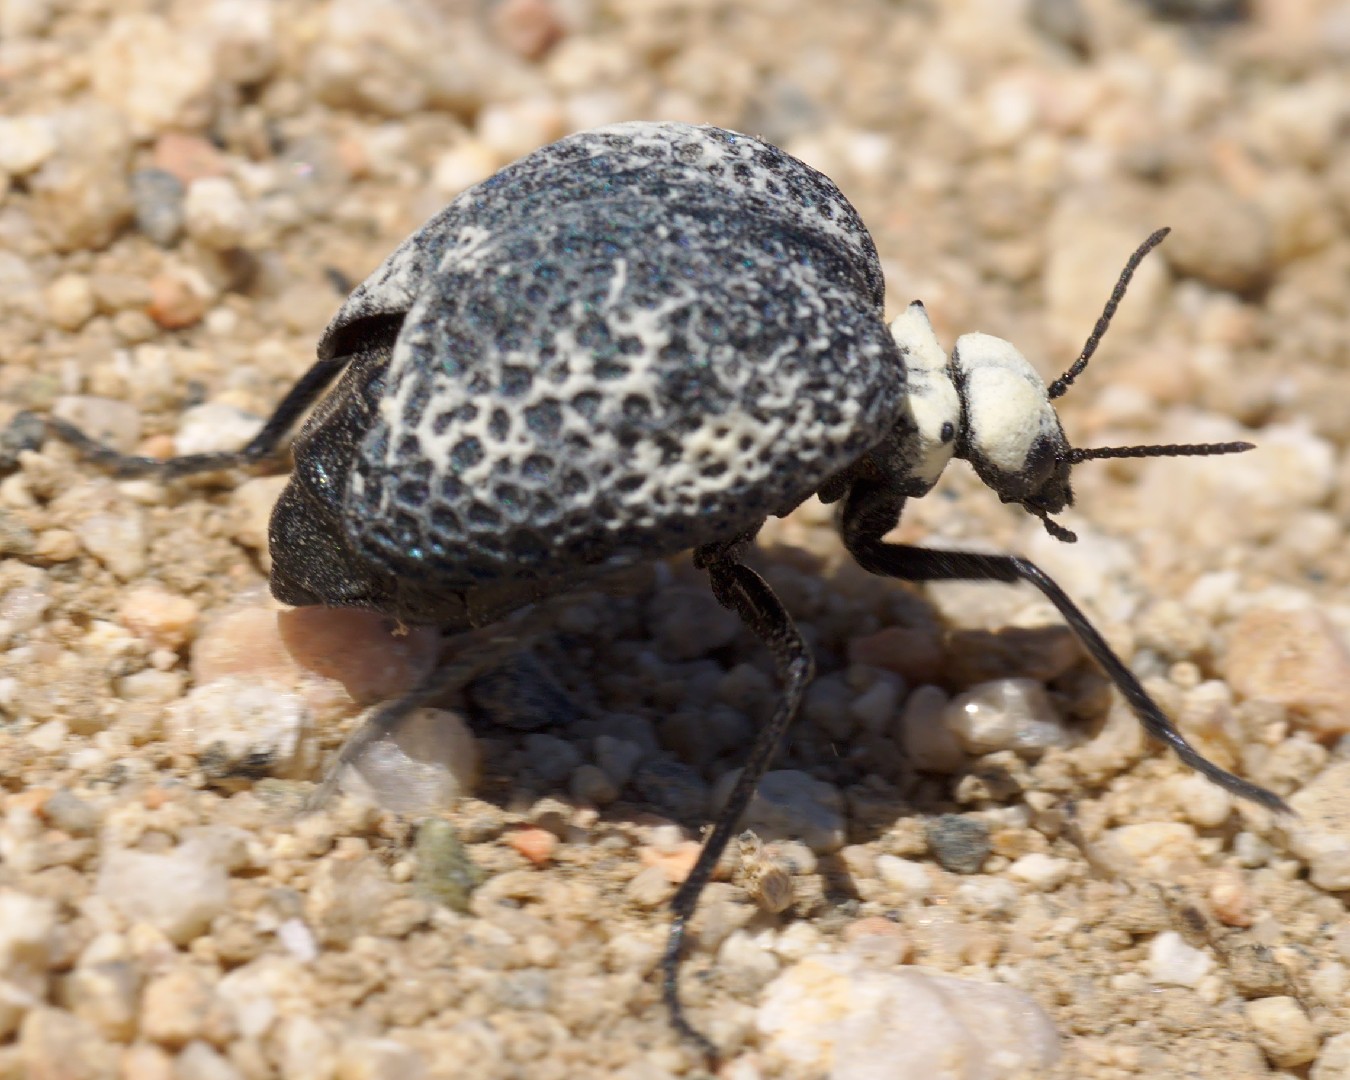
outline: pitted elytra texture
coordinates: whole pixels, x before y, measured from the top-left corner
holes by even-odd
[[[881,319],[881,275],[873,245],[851,206],[828,179],[780,151],[748,137],[672,124],[629,124],[575,136],[535,153],[462,196],[393,255],[342,309],[327,340],[358,319],[408,302],[407,283],[423,275],[393,350],[377,415],[357,446],[343,515],[352,547],[391,574],[415,573],[436,591],[553,576],[564,562],[579,572],[665,556],[745,530],[769,514],[784,514],[885,435],[903,396],[903,365]]]
[[[675,916],[662,963],[664,996],[678,1030],[714,1053],[683,1016],[676,980],[685,925],[813,677],[813,654],[770,587],[744,560],[765,517],[786,513],[811,494],[836,504],[843,544],[864,570],[899,580],[1029,582],[1057,608],[1151,733],[1216,784],[1271,808],[1284,809],[1278,797],[1214,765],[1189,744],[1073,602],[1036,565],[1017,557],[925,549],[886,541],[907,500],[929,492],[952,457],[965,458],[1003,501],[1019,504],[1064,541],[1075,537],[1051,518],[1072,504],[1071,468],[1092,458],[1230,453],[1249,443],[1072,449],[1051,404],[1086,367],[1139,262],[1166,232],[1155,233],[1131,257],[1077,362],[1048,388],[1009,342],[972,333],[947,357],[918,301],[887,327],[882,318],[882,279],[875,248],[853,209],[828,179],[783,152],[745,135],[672,123],[636,123],[576,135],[530,155],[463,195],[414,234],[346,302],[321,340],[318,362],[292,388],[257,437],[239,453],[190,455],[165,461],[122,457],[54,417],[47,429],[124,475],[179,475],[257,461],[277,448],[300,415],[336,380],[294,442],[295,470],[271,517],[272,592],[285,603],[362,607],[453,633],[486,625],[604,571],[692,549],[719,602],[736,613],[772,652],[783,690],[673,907]],[[321,801],[340,769],[409,714],[489,660],[472,647],[412,692],[380,709],[352,736],[315,796]]]

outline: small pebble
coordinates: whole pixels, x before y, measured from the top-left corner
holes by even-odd
[[[1124,874],[1137,875],[1146,874],[1152,877],[1174,876],[1180,869],[1194,864],[1199,852],[1195,830],[1190,824],[1176,822],[1142,822],[1113,828],[1105,834],[1099,847],[1099,853]]]
[[[1289,971],[1277,960],[1269,947],[1257,941],[1239,939],[1235,945],[1230,943],[1224,958],[1228,976],[1236,992],[1245,998],[1254,999],[1290,994],[1294,989]]]
[[[96,833],[103,817],[98,807],[67,789],[62,789],[52,793],[43,805],[42,813],[52,825],[74,836],[87,836]]]
[[[505,103],[490,102],[476,115],[474,129],[478,139],[498,153],[501,161],[510,161],[558,138],[563,134],[564,117],[558,102],[550,96],[539,96]]]
[[[287,919],[276,927],[277,942],[292,956],[305,963],[312,962],[320,952],[310,928],[300,919]]]
[[[124,116],[116,110],[95,106],[65,110],[57,127],[58,149],[27,177],[33,218],[40,231],[58,251],[97,250],[107,247],[133,213],[127,177],[130,149]]]
[[[198,271],[185,267],[177,267],[157,273],[150,281],[150,301],[146,312],[156,324],[165,329],[174,330],[187,328],[201,321],[214,297],[214,291],[208,281]]]
[[[926,684],[915,689],[907,698],[894,729],[894,735],[914,769],[921,771],[948,774],[958,772],[968,759],[954,730],[946,721],[949,697],[941,688]]]
[[[227,251],[242,246],[246,240],[253,225],[252,214],[234,182],[226,177],[207,177],[194,180],[188,184],[183,202],[183,224],[187,235],[208,249],[219,251]]]
[[[941,637],[936,628],[895,626],[884,628],[872,634],[851,639],[848,644],[848,657],[851,663],[864,664],[892,671],[911,683],[919,683],[935,679],[941,670],[944,650]]]
[[[1322,1045],[1316,1060],[1309,1073],[1309,1080],[1341,1080],[1350,1075],[1350,1031],[1330,1037]]]
[[[1197,774],[1188,774],[1176,778],[1173,787],[1177,804],[1187,819],[1198,828],[1205,829],[1218,828],[1226,822],[1233,811],[1234,796]]]
[[[434,666],[440,647],[440,634],[431,627],[416,627],[401,633],[393,620],[370,611],[312,606],[271,613],[276,626],[269,640],[274,641],[278,633],[285,650],[301,668],[341,684],[354,701],[360,704],[372,704],[398,697],[420,683]],[[240,626],[239,633],[247,633],[247,627]]]
[[[880,854],[876,860],[877,873],[880,879],[903,898],[907,900],[922,900],[930,894],[934,886],[932,871],[927,864],[888,854]]]
[[[850,738],[856,727],[856,719],[849,708],[855,693],[840,673],[831,673],[816,678],[807,689],[801,708],[801,716],[812,724],[833,741],[842,742]]]
[[[175,1066],[175,1060],[168,1052],[157,1046],[143,1041],[139,1041],[124,1049],[121,1059],[122,1076],[133,1076],[141,1080],[181,1080]]]
[[[1276,1066],[1283,1068],[1292,1068],[1307,1064],[1317,1056],[1320,1041],[1315,1027],[1296,999],[1288,996],[1276,996],[1249,1001],[1244,1006],[1244,1012],[1257,1042]]]
[[[1194,277],[1214,287],[1240,293],[1249,293],[1265,284],[1275,269],[1274,240],[1269,222],[1257,208],[1221,185],[1198,180],[1179,184],[1169,192],[1162,214],[1167,220],[1185,222],[1187,227],[1175,230],[1161,249],[1166,260],[1179,275]]]
[[[591,764],[582,764],[572,774],[568,783],[569,794],[580,804],[598,807],[609,805],[619,797],[619,787],[602,768]]]
[[[226,155],[207,138],[184,131],[164,131],[155,141],[153,148],[153,167],[175,177],[185,191],[186,185],[197,179],[224,175],[228,171],[229,161]]]
[[[1340,735],[1350,731],[1350,717],[1344,703],[1350,699],[1350,652],[1334,624],[1322,612],[1254,608],[1243,615],[1232,630],[1224,669],[1235,692],[1241,697],[1274,701],[1286,706],[1292,719],[1322,736]],[[1279,642],[1279,648],[1271,648],[1271,642]]]
[[[969,913],[982,921],[1008,918],[1017,911],[1023,902],[1024,895],[1014,882],[1001,877],[978,874],[957,884],[954,896],[963,911]],[[971,947],[962,950],[973,956],[980,946],[978,932],[973,934]]]
[[[199,1040],[194,1040],[184,1047],[177,1057],[175,1065],[175,1080],[244,1080],[244,1075],[226,1058],[208,1044]]]
[[[645,846],[639,850],[639,857],[646,868],[659,868],[670,883],[679,884],[686,880],[695,865],[702,846],[693,840],[679,842],[669,849],[661,849]]]
[[[93,513],[76,524],[74,530],[84,548],[121,581],[130,581],[140,576],[146,567],[148,540],[145,516],[139,508],[132,506],[122,506],[119,510]]]
[[[558,846],[558,839],[553,833],[545,829],[534,827],[528,827],[510,831],[507,835],[507,843],[534,865],[541,866],[551,861]]]
[[[123,102],[130,127],[137,138],[147,138],[167,129],[193,130],[204,127],[209,118],[216,67],[204,41],[196,36],[176,33],[163,16],[139,13],[135,16],[112,21],[103,35],[94,43],[90,58],[90,78],[96,95],[103,100]]]
[[[565,28],[557,5],[549,0],[503,0],[491,9],[490,24],[494,33],[503,44],[514,53],[528,60],[538,61],[564,36]]]
[[[16,1076],[35,1078],[72,1078],[76,1080],[118,1080],[117,1054],[112,1043],[104,1039],[91,1024],[65,1010],[43,1005],[30,1010],[24,1018],[18,1034]]]
[[[161,168],[148,168],[135,171],[131,176],[131,191],[134,207],[134,217],[137,228],[155,244],[167,248],[174,245],[182,233],[184,224],[184,200],[186,188],[183,182],[171,172]]]
[[[52,956],[57,946],[56,933],[56,912],[50,900],[34,897],[12,889],[2,889],[0,893],[0,971],[19,993],[39,999],[45,994]]]
[[[416,818],[448,809],[475,790],[480,771],[480,756],[477,743],[462,716],[450,710],[422,708],[405,718],[393,732],[369,746],[354,764],[355,777],[345,773],[341,779],[342,791],[367,795],[385,810]]]
[[[215,1042],[222,1042],[234,1034],[230,1015],[223,1002],[217,999],[212,985],[200,970],[186,965],[177,965],[147,981],[142,997],[139,1029],[146,1038],[169,1048],[180,1048],[197,1038],[208,1038]]]
[[[883,916],[868,916],[849,923],[844,929],[841,937],[848,947],[849,954],[855,956],[876,967],[891,968],[904,963],[912,951],[912,943],[907,935],[896,922]]]
[[[66,272],[54,279],[47,287],[44,293],[48,316],[59,329],[72,332],[80,329],[95,313],[97,309],[94,293],[87,276]]]
[[[905,689],[903,682],[895,677],[877,679],[868,689],[854,699],[849,707],[849,711],[865,731],[878,734],[888,729],[896,719]]]
[[[580,749],[573,743],[553,735],[540,733],[525,736],[525,762],[532,772],[547,786],[558,786],[583,762]]]
[[[844,801],[837,788],[797,770],[777,770],[764,775],[742,819],[742,827],[755,833],[766,842],[776,840],[799,840],[818,855],[830,854],[839,850],[845,843]],[[740,772],[732,771],[722,776],[713,792],[714,805],[725,804]]]
[[[183,410],[178,418],[178,426],[175,435],[175,454],[187,454],[232,452],[248,444],[263,424],[260,418],[228,404],[216,402],[209,402]]]
[[[1090,210],[1067,206],[1056,213],[1051,223],[1051,242],[1044,280],[1046,321],[1052,340],[1064,350],[1079,348],[1086,328],[1091,327],[1100,313],[1104,297],[1110,295],[1123,259],[1136,247],[1141,238],[1133,222],[1094,208]],[[1112,325],[1112,332],[1125,340],[1153,321],[1165,300],[1168,284],[1166,265],[1161,259],[1144,260],[1130,281],[1129,304],[1122,304]]]
[[[341,1063],[338,1080],[421,1080],[429,1074],[425,1057],[416,1049],[393,1038],[379,1038],[367,1036],[356,1036],[344,1039],[337,1054]]]
[[[1176,931],[1166,931],[1159,934],[1150,942],[1147,962],[1149,977],[1154,983],[1195,988],[1214,966],[1214,959],[1208,952],[1189,946]]]
[[[988,824],[980,819],[959,815],[947,814],[933,819],[927,823],[926,832],[928,843],[936,860],[944,869],[961,874],[971,874],[979,872],[992,850]]]
[[[0,118],[0,172],[16,177],[25,176],[43,165],[58,149],[58,141],[54,123],[50,117],[27,115]]]
[[[663,907],[674,894],[676,885],[670,878],[664,867],[657,865],[652,865],[641,870],[630,880],[625,888],[625,894],[630,901],[641,907],[652,909]]]
[[[615,787],[620,789],[627,784],[634,770],[643,757],[643,749],[638,743],[605,735],[601,735],[596,738],[594,748],[595,762],[605,773]]]
[[[463,913],[468,911],[471,894],[483,882],[483,872],[473,861],[453,825],[443,819],[431,818],[418,827],[413,849],[417,862],[415,882],[419,892],[454,911]]]
[[[473,708],[492,722],[514,730],[533,731],[552,726],[566,727],[578,719],[578,710],[567,693],[533,654],[522,651],[499,666],[472,681],[466,690]]]
[[[755,937],[743,930],[738,930],[731,933],[717,951],[717,962],[719,971],[737,995],[758,993],[760,989],[778,974],[780,966],[778,958]]]
[[[1312,882],[1320,888],[1336,891],[1350,889],[1350,787],[1350,761],[1336,761],[1323,770],[1315,779],[1290,797],[1289,804],[1298,816],[1287,821],[1279,821],[1278,826],[1286,837],[1289,850],[1308,866]]]
[[[44,616],[51,604],[50,587],[42,571],[35,567],[27,567],[22,573],[22,580],[15,583],[13,587],[0,594],[0,638],[7,639],[16,634],[28,633],[42,624]]]
[[[1002,625],[999,630],[957,629],[948,635],[942,675],[944,683],[980,690],[979,684],[1004,681],[1044,683],[1060,678],[1081,660],[1082,647],[1067,627],[1054,625],[1026,627]],[[1101,589],[1092,582],[1103,573],[1103,560],[1111,560],[1097,545],[1106,538],[1095,538],[1092,558],[1050,549],[1058,556],[1059,574],[1076,595],[1100,595]],[[964,612],[961,605],[951,604],[944,608],[949,617],[977,623],[992,620],[995,626],[1008,622],[1011,614],[989,606],[998,602],[985,591],[957,593],[972,609]],[[1036,537],[1038,545],[1055,542],[1047,535]]]
[[[98,895],[130,920],[147,922],[177,944],[185,945],[206,931],[212,919],[225,910],[228,900],[227,872],[218,855],[209,845],[188,841],[170,852],[161,854],[127,850],[114,850],[104,854],[95,887]],[[155,882],[154,889],[146,889],[145,882]]]
[[[446,150],[436,161],[432,169],[431,181],[436,190],[448,199],[491,176],[500,166],[499,155],[477,140],[468,139]]]
[[[355,939],[372,931],[372,924],[396,897],[396,887],[390,880],[386,869],[375,856],[344,857],[343,852],[335,852],[320,860],[310,876],[310,883],[304,899],[304,919],[321,945],[348,949]]]
[[[1208,896],[1210,907],[1216,917],[1224,925],[1243,928],[1251,926],[1254,922],[1253,907],[1255,898],[1247,887],[1244,876],[1233,868],[1225,868],[1219,871],[1210,887]]]
[[[1067,733],[1057,718],[1043,687],[1031,679],[1005,679],[982,684],[952,699],[943,713],[943,722],[954,734],[966,753],[979,755],[1001,750],[1036,753],[1051,747],[1067,745]]]
[[[215,782],[236,786],[264,776],[290,777],[307,775],[310,762],[301,756],[302,742],[311,730],[314,719],[300,695],[280,689],[276,685],[229,676],[193,688],[185,698],[171,706],[166,717],[166,732],[195,757],[206,776]]]
[[[119,606],[118,620],[131,631],[155,647],[179,650],[190,640],[196,628],[200,610],[194,601],[155,587],[144,587],[127,591]]]
[[[1026,883],[1041,891],[1051,891],[1067,880],[1072,870],[1072,865],[1069,860],[1034,852],[1017,858],[1008,868],[1008,874],[1015,879]]]
[[[683,764],[664,757],[644,762],[635,772],[630,785],[639,798],[679,821],[699,821],[704,819],[709,796],[707,786],[695,771]],[[749,827],[748,818],[745,823]]]
[[[546,796],[536,801],[529,809],[525,816],[530,824],[545,829],[560,839],[565,839],[573,825],[585,819],[589,812],[584,810],[579,812],[569,803],[560,799]],[[585,827],[578,824],[579,829]]]
[[[47,529],[39,536],[32,550],[34,554],[43,559],[55,563],[68,562],[79,556],[81,549],[79,538],[74,532],[66,529]]]
[[[755,1022],[765,1041],[765,1053],[778,1068],[793,1068],[793,1075],[829,1075],[836,1080],[861,1080],[879,1076],[956,1080],[977,1076],[1000,1080],[1051,1067],[1059,1058],[1059,1037],[1046,1014],[1025,993],[1005,985],[975,982],[913,970],[876,970],[847,955],[811,956],[790,968],[766,987]]]

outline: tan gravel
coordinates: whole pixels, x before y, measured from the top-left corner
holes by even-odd
[[[1097,359],[1064,403],[1075,445],[1252,439],[1260,449],[1233,459],[1092,463],[1075,473],[1077,546],[1064,547],[957,469],[900,524],[902,540],[1027,553],[1062,583],[1207,755],[1291,799],[1304,817],[1283,823],[1210,787],[1151,745],[1037,596],[996,586],[883,584],[850,565],[817,503],[765,528],[756,561],[817,647],[821,674],[752,818],[756,828],[704,896],[683,981],[692,1016],[727,1052],[726,1078],[813,1077],[1345,1077],[1350,1056],[1350,809],[1344,805],[1350,683],[1350,8],[1341,0],[1231,2],[691,0],[213,0],[0,2],[0,425],[22,409],[56,412],[140,454],[213,449],[243,441],[301,371],[344,292],[451,196],[541,143],[594,124],[645,116],[715,123],[763,135],[832,175],[871,226],[887,272],[889,311],[921,297],[943,342],[976,328],[1012,339],[1051,378],[1071,363],[1130,249],[1161,224],[1175,231],[1141,271]],[[397,812],[354,794],[302,816],[303,798],[365,705],[415,681],[434,660],[437,642],[364,617],[280,613],[265,597],[265,520],[278,480],[225,474],[178,482],[114,481],[51,442],[0,456],[0,1079],[360,1080],[703,1076],[705,1064],[669,1030],[656,976],[670,895],[774,691],[767,656],[719,610],[684,560],[636,574],[627,589],[577,595],[512,666],[424,716],[418,735],[348,788],[401,793]],[[952,1052],[903,1072],[902,1057],[922,1039]],[[1162,10],[1237,13],[1228,20],[1162,19]]]

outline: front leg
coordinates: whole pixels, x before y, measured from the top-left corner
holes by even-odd
[[[662,962],[663,994],[676,1030],[699,1046],[709,1060],[717,1057],[714,1045],[688,1022],[679,998],[677,978],[685,930],[699,899],[786,732],[814,672],[813,659],[791,618],[765,580],[739,560],[755,534],[751,532],[727,544],[709,545],[694,552],[695,564],[708,572],[713,593],[723,606],[735,612],[772,652],[784,692],[768,724],[760,730],[734,788],[718,816],[694,866],[672,900],[674,916]]]
[[[1278,812],[1290,812],[1284,801],[1270,791],[1230,773],[1205,758],[1176,728],[1088,619],[1055,582],[1036,565],[1019,557],[935,550],[883,542],[882,536],[896,524],[903,501],[879,486],[855,483],[845,500],[840,523],[845,545],[858,563],[869,572],[912,582],[955,580],[1015,583],[1022,580],[1034,586],[1054,605],[1100,667],[1120,691],[1149,734],[1170,746],[1182,761],[1208,779],[1236,795]]]

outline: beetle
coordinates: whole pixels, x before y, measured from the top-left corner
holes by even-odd
[[[692,550],[714,593],[772,652],[782,691],[673,906],[661,986],[675,1027],[711,1056],[715,1048],[686,1020],[676,985],[686,923],[813,678],[813,658],[789,614],[744,557],[766,517],[785,515],[813,494],[836,507],[844,546],[866,571],[905,581],[1030,582],[1054,605],[1148,730],[1190,766],[1234,794],[1280,811],[1279,797],[1212,764],[1187,742],[1079,609],[1041,569],[1021,557],[932,550],[884,541],[908,500],[929,493],[950,459],[965,459],[1002,501],[1022,506],[1062,541],[1077,539],[1053,517],[1072,505],[1071,468],[1097,458],[1227,454],[1252,449],[1247,443],[1073,449],[1052,406],[1089,364],[1139,263],[1167,234],[1158,230],[1131,255],[1079,358],[1048,388],[1010,342],[966,333],[948,356],[918,301],[887,325],[878,252],[856,211],[830,179],[765,141],[726,130],[667,122],[630,122],[575,134],[526,156],[460,196],[408,238],[345,302],[320,339],[317,359],[244,449],[160,460],[119,455],[54,417],[47,430],[119,475],[174,476],[254,463],[278,451],[306,409],[316,406],[292,443],[294,470],[270,517],[271,591],[284,603],[363,608],[456,634],[494,626],[534,604],[613,571]],[[339,766],[457,677],[457,667],[378,710],[340,753]]]

